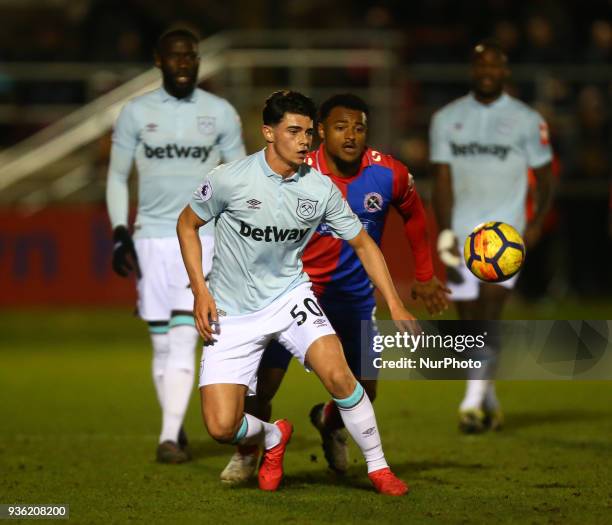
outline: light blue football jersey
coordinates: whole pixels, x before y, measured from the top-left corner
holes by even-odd
[[[216,220],[213,267],[209,277],[209,286],[218,308],[230,315],[242,315],[258,311],[297,286],[309,280],[302,267],[301,257],[306,244],[320,223],[324,222],[335,235],[346,240],[356,237],[363,227],[331,179],[304,163],[293,176],[284,179],[270,168],[265,159],[265,149],[241,160],[219,166],[210,173],[194,193],[190,205],[196,214],[205,221]]]
[[[195,89],[191,96],[183,99],[176,99],[161,88],[133,99],[124,106],[114,127],[111,164],[109,168],[107,202],[112,225],[128,224],[127,181],[134,157],[138,173],[138,211],[134,227],[136,238],[175,236],[178,216],[189,200],[194,188],[208,172],[220,163],[236,160],[245,156],[240,119],[234,108],[226,100],[200,89]]]
[[[538,168],[552,161],[552,155],[546,123],[538,113],[520,101],[504,93],[499,99],[488,105],[480,104],[471,93],[456,100],[434,113],[430,129],[430,158],[432,162],[449,164],[451,168],[454,202],[452,213],[452,228],[458,237],[460,248],[474,227],[486,221],[500,221],[509,223],[522,233],[526,225],[526,212],[525,207],[528,182],[528,168]]]

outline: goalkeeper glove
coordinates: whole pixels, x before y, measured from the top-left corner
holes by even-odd
[[[120,276],[127,277],[131,271],[135,271],[137,278],[141,278],[141,273],[136,252],[132,238],[130,234],[125,226],[118,226],[114,229],[113,236],[114,243],[112,261],[112,269]]]

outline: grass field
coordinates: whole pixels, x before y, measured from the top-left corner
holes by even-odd
[[[316,379],[294,363],[276,401],[275,415],[291,418],[297,428],[286,459],[286,481],[278,493],[261,493],[254,483],[242,488],[222,487],[217,478],[232,450],[209,440],[200,421],[195,395],[186,423],[196,457],[194,462],[180,466],[158,465],[153,461],[159,424],[159,414],[150,377],[150,352],[144,325],[123,311],[37,312],[4,313],[0,321],[0,503],[41,504],[68,503],[73,523],[371,523],[610,523],[612,516],[612,384],[603,382],[500,382],[498,389],[507,415],[507,428],[499,434],[465,437],[456,431],[456,410],[464,385],[459,382],[383,382],[376,408],[387,455],[395,471],[410,483],[412,491],[404,498],[380,497],[371,490],[360,454],[351,448],[354,464],[346,478],[338,480],[326,472],[317,436],[306,417],[311,406],[326,398]]]

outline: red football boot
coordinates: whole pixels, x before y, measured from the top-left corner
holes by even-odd
[[[289,421],[282,419],[274,423],[279,429],[281,433],[281,439],[279,444],[270,449],[265,451],[260,465],[258,474],[259,488],[268,491],[276,491],[283,477],[283,460],[287,445],[293,432],[293,426]]]
[[[408,485],[394,475],[388,467],[377,470],[368,474],[371,481],[377,491],[382,494],[394,496],[400,496],[406,494],[409,490]]]

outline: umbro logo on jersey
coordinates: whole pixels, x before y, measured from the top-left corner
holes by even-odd
[[[247,207],[250,209],[260,209],[262,202],[257,200],[258,199],[251,199],[245,202],[250,205]]]
[[[175,144],[168,144],[164,146],[152,147],[143,142],[146,159],[147,158],[165,159],[184,158],[200,159],[203,164],[210,157],[210,154],[215,146],[182,146]]]
[[[239,234],[245,237],[249,237],[256,241],[275,242],[287,242],[292,241],[297,243],[303,239],[308,232],[310,228],[300,229],[278,228],[275,226],[267,226],[264,228],[260,228],[252,227],[242,221],[239,223],[241,224]]]
[[[156,123],[148,123],[145,127],[147,132],[154,132],[157,130],[158,126]]]
[[[497,144],[481,144],[476,142],[472,142],[467,144],[457,144],[451,141],[450,145],[454,156],[483,155],[491,155],[497,157],[503,161],[506,157],[510,150],[510,146],[506,146]]]
[[[328,324],[326,320],[322,318],[318,318],[312,323],[316,326],[319,327],[323,327],[328,325]]]

